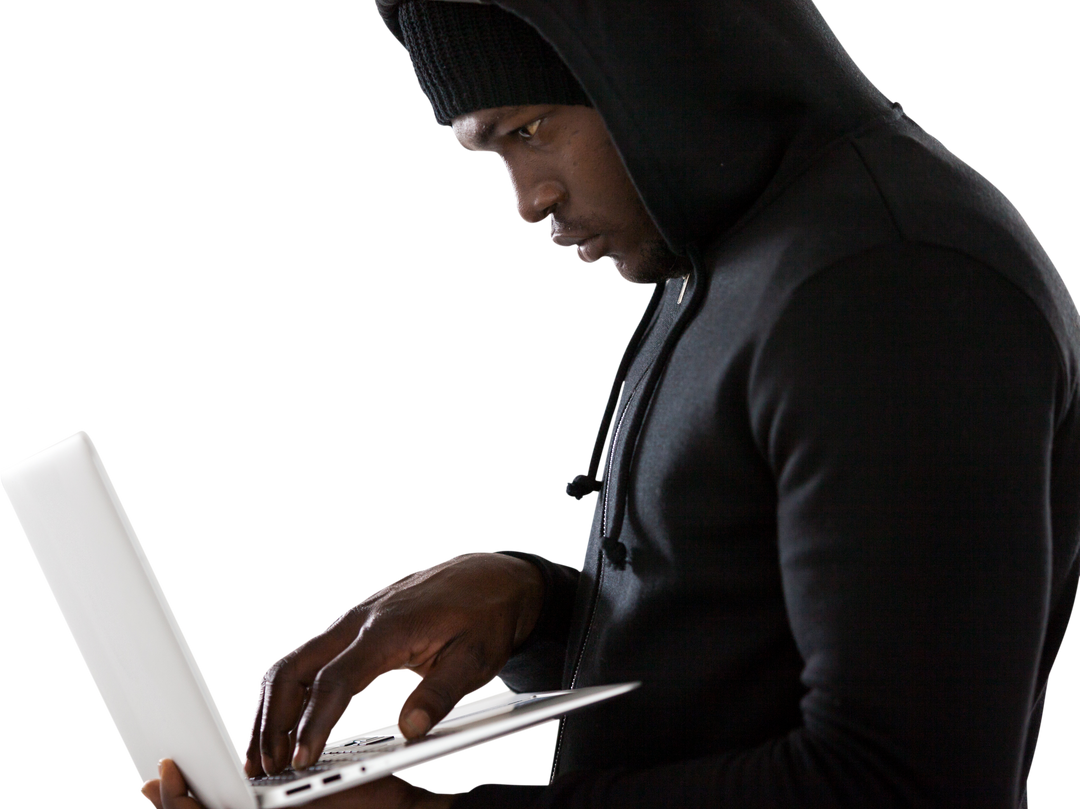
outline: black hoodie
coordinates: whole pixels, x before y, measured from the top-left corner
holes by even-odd
[[[692,259],[693,273],[659,286],[633,351],[615,420],[588,553],[581,573],[532,557],[548,581],[544,612],[535,632],[501,675],[517,690],[641,680],[639,691],[563,721],[551,787],[482,786],[457,802],[459,807],[1015,807],[1022,805],[1049,671],[1067,624],[1077,583],[1080,524],[1080,424],[1076,413],[1080,324],[1068,294],[1046,255],[1008,200],[890,104],[860,73],[807,0],[507,0],[498,3],[537,27],[569,65],[602,115],[645,205],[672,248]],[[396,34],[395,0],[378,0]]]

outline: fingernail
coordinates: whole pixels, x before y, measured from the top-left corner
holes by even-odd
[[[268,776],[274,772],[273,762],[271,758],[265,754],[261,754],[261,764],[264,771]]]
[[[309,754],[307,747],[299,743],[296,747],[293,758],[292,763],[293,768],[298,770],[307,767]]]
[[[414,709],[402,720],[402,724],[406,726],[402,729],[408,731],[414,736],[421,736],[429,730],[431,725],[431,719],[427,712],[421,709]]]

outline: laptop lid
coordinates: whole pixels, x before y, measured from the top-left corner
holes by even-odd
[[[257,804],[216,708],[89,437],[81,432],[33,456],[0,477],[65,618],[142,779],[157,778],[157,761],[171,757],[185,773],[197,774],[199,799],[210,809],[254,809]]]

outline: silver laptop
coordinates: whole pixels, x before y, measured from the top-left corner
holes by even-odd
[[[30,458],[0,477],[63,613],[142,779],[156,778],[158,760],[168,757],[176,761],[196,796],[210,809],[248,809],[292,806],[381,777],[410,766],[546,721],[637,687],[635,683],[543,693],[506,694],[457,708],[420,740],[406,741],[394,725],[328,744],[318,763],[309,769],[268,778],[247,779],[242,772],[240,760],[90,439],[79,433]]]

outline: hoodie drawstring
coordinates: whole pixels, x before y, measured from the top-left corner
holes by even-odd
[[[651,299],[624,353],[611,389],[603,418],[596,439],[587,475],[578,475],[566,487],[566,493],[579,500],[585,495],[600,490],[603,484],[596,477],[612,419],[616,408],[623,383],[644,335],[650,324],[663,296],[666,284],[659,282],[656,287]],[[625,547],[621,556],[625,557]]]

